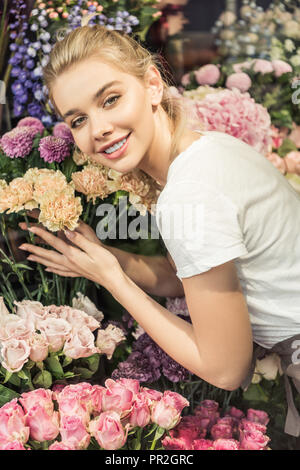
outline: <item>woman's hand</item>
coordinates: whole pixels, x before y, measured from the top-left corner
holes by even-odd
[[[31,253],[27,259],[38,262],[47,267],[46,271],[55,273],[62,276],[75,277],[84,277],[100,284],[108,288],[118,275],[122,274],[123,272],[117,258],[106,249],[96,236],[93,230],[85,224],[81,222],[78,228],[72,232],[67,231],[57,236],[48,231],[37,224],[33,224],[28,228],[26,224],[20,223],[21,228],[27,229],[39,237],[39,242],[48,244],[56,250],[51,250],[27,243],[23,244],[20,248]]]

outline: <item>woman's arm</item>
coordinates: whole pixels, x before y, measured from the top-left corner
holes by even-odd
[[[193,325],[176,316],[153,300],[125,275],[121,275],[119,281],[112,284],[110,291],[115,298],[136,320],[142,327],[163,350],[184,367],[208,382],[218,387],[228,390],[233,390],[239,387],[250,367],[252,355],[252,335],[247,306],[240,287],[233,260],[202,274],[183,279],[183,285],[186,298]]]

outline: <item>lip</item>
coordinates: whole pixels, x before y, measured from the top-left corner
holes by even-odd
[[[99,149],[97,153],[102,153],[108,148],[123,140],[123,139],[128,137],[129,135],[128,133],[127,135],[122,137],[122,138],[117,139],[108,144],[104,145],[103,147]]]
[[[131,133],[130,133],[125,137],[123,137],[123,138],[116,141],[115,142],[115,143],[119,142],[125,138],[126,138],[126,141],[121,148],[110,154],[108,154],[103,151],[113,145],[115,145],[113,143],[107,146],[101,151],[97,152],[100,154],[104,156],[105,158],[110,159],[114,159],[118,158],[125,152],[127,148],[129,143],[129,139],[131,135]]]

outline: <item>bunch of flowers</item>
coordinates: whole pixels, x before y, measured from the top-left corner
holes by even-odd
[[[25,381],[24,388],[42,387],[49,388],[54,380],[66,380],[78,375],[89,378],[98,370],[100,355],[105,354],[110,360],[115,349],[125,338],[122,330],[112,325],[108,325],[106,329],[101,328],[102,312],[96,310],[98,320],[84,311],[64,305],[58,306],[54,305],[44,306],[39,301],[29,301],[15,302],[15,311],[12,315],[7,309],[1,296],[0,298],[0,332],[1,354],[1,372],[4,376],[6,382],[22,387],[21,378]],[[81,358],[86,358],[82,363]]]
[[[42,81],[42,69],[48,62],[50,53],[56,40],[60,40],[67,33],[80,26],[83,16],[97,13],[87,23],[92,26],[94,24],[106,25],[107,29],[122,31],[128,34],[137,34],[143,40],[150,26],[157,18],[156,0],[138,0],[129,5],[128,11],[124,9],[123,2],[107,2],[103,0],[92,1],[80,0],[69,0],[65,1],[59,0],[36,0],[29,19],[25,24],[21,42],[18,38],[14,22],[10,26],[10,35],[11,43],[9,47],[12,53],[9,63],[11,67],[11,74],[12,80],[11,89],[13,96],[13,113],[15,117],[28,114],[41,119],[45,126],[50,126],[57,122],[57,117],[52,106],[48,102],[48,92]]]
[[[265,11],[255,0],[243,0],[239,13],[239,19],[232,11],[224,11],[220,16],[213,27],[212,31],[216,36],[216,43],[219,52],[223,60],[231,61],[237,59],[243,59],[247,57],[258,57],[264,59],[290,59],[294,66],[300,66],[300,35],[298,25],[300,17],[299,1],[289,0],[274,0]]]
[[[137,449],[148,448],[149,442],[143,438],[142,433],[146,430],[148,435],[155,432],[151,445],[151,449],[155,448],[156,442],[166,431],[177,425],[181,418],[181,411],[190,404],[185,398],[176,392],[166,391],[162,393],[151,389],[140,387],[139,382],[134,380],[122,379],[115,381],[111,379],[107,379],[104,386],[90,384],[85,382],[51,390],[38,389],[21,395],[19,399],[15,398],[0,408],[0,419],[2,424],[0,434],[0,450],[24,450],[28,449],[61,450],[111,450],[131,448]]]
[[[176,427],[169,431],[169,435],[162,440],[162,444],[166,450],[271,450],[268,446],[270,439],[266,434],[269,418],[267,413],[260,410],[248,409],[246,415],[239,409],[232,407],[221,418],[218,402],[211,400],[203,400],[194,410],[194,414],[185,416]]]

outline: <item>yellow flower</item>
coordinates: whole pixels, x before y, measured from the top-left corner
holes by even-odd
[[[40,203],[40,209],[39,222],[40,222],[51,231],[56,231],[65,229],[74,230],[78,225],[78,220],[82,212],[82,207],[80,198],[74,196],[72,186],[68,185],[67,187],[60,191],[55,190],[47,191],[42,199]]]

